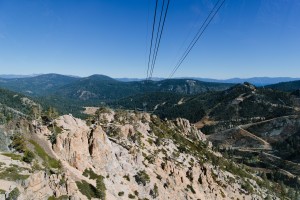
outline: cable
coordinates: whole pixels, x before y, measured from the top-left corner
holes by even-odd
[[[209,24],[211,20],[212,20],[222,5],[225,1],[226,0],[224,0],[219,8],[214,14],[213,13],[215,10],[217,6],[221,0],[218,0],[218,1],[213,8],[205,20],[202,25],[199,29],[197,33],[194,37],[192,41],[190,43],[188,47],[185,52],[184,52],[182,56],[177,63],[169,77],[170,79],[173,76],[181,64],[187,56],[195,44],[201,36],[204,31]],[[208,21],[209,21],[204,30],[201,29],[204,27],[207,22]],[[211,19],[210,17],[213,15],[213,17]],[[209,20],[210,18],[210,21]],[[202,33],[201,31],[202,30]]]
[[[221,4],[220,4],[218,8],[217,7],[217,6],[221,0],[218,0],[218,1],[215,5],[206,19],[203,23],[199,30],[184,53],[181,58],[178,62],[177,64],[172,71],[168,78],[170,79],[175,74],[178,69],[190,52],[195,45],[206,29],[220,9],[226,0],[223,0]],[[215,10],[216,8],[216,12]]]
[[[188,38],[190,38],[191,35],[193,31],[193,27],[191,27],[188,33],[185,37],[185,38],[177,52],[175,57],[174,58],[177,58],[175,59],[173,60],[175,61],[171,64],[173,65],[177,64],[175,62],[176,59],[177,60],[178,57],[179,60],[179,55],[181,51],[181,49],[182,51],[187,42]],[[195,26],[199,23],[200,23],[201,16],[199,13],[196,19],[195,17],[195,21],[194,26]]]
[[[150,69],[150,73],[149,77],[151,80],[151,75],[153,70],[154,60],[157,49],[158,41],[159,36],[161,27],[161,21],[164,9],[164,6],[165,0],[163,0],[162,7],[161,9],[159,21],[158,28],[156,35],[156,38],[154,48],[154,52],[152,56],[152,61]]]
[[[152,78],[153,72],[155,66],[157,55],[159,48],[162,35],[164,28],[164,26],[166,18],[168,11],[170,0],[168,0],[168,1],[165,13],[163,22],[159,38],[159,40],[156,52],[155,51],[155,55],[152,70],[151,68],[150,78]]]
[[[152,46],[153,38],[154,28],[155,30],[156,15],[157,10],[158,0],[156,0],[155,10],[153,22],[152,31],[151,42],[149,56],[148,61],[147,76],[147,80],[149,76],[150,63],[150,60],[152,52]]]
[[[177,66],[181,65],[182,62],[181,62],[185,57],[185,56],[189,51],[192,47],[195,42],[199,36],[199,33],[201,33],[201,31],[204,26],[207,22],[215,10],[217,6],[221,0],[217,0],[219,1],[216,3],[211,11],[205,20],[202,24],[198,31],[183,54],[182,56],[177,63],[174,68],[170,76],[168,77],[170,78],[172,77],[179,67]]]

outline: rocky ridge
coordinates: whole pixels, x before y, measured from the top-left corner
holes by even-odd
[[[248,171],[240,166],[225,159],[218,153],[212,150],[211,145],[207,142],[204,134],[199,131],[187,120],[179,118],[173,121],[161,120],[157,116],[144,113],[119,110],[99,109],[96,115],[85,121],[75,118],[71,114],[58,117],[52,125],[44,125],[38,122],[26,136],[28,148],[32,148],[37,156],[31,164],[26,164],[27,168],[19,164],[17,168],[23,168],[20,173],[29,176],[22,180],[10,181],[0,185],[0,189],[4,190],[7,196],[15,187],[20,191],[19,199],[46,199],[50,197],[54,199],[59,197],[73,199],[129,199],[133,198],[146,199],[263,199],[269,196],[277,200],[276,194],[269,191],[262,185],[263,180],[253,172]],[[53,163],[57,162],[57,166],[53,167]]]

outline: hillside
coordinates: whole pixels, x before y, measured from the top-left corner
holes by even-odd
[[[17,78],[3,79],[0,82],[0,87],[6,88],[10,90],[28,95],[33,96],[41,96],[49,94],[53,92],[58,88],[64,85],[69,84],[77,80],[78,78],[67,76],[56,74],[43,74],[45,75],[40,75],[32,77],[21,78]]]
[[[232,84],[212,83],[204,82],[192,80],[179,80],[175,79],[158,81],[142,81],[124,82],[118,81],[109,77],[101,75],[94,75],[89,77],[81,79],[71,84],[66,85],[58,89],[53,95],[58,96],[62,96],[83,101],[109,101],[118,99],[138,94],[152,92],[171,92],[181,94],[195,94],[204,92],[209,91],[216,91],[223,90],[229,88]]]
[[[137,95],[126,98],[108,104],[115,107],[121,107],[129,109],[136,109],[141,110],[145,109],[158,115],[163,118],[167,117],[170,119],[178,117],[184,117],[197,124],[198,128],[202,128],[205,121],[210,121],[212,125],[205,127],[207,133],[211,133],[220,129],[212,130],[216,127],[226,129],[234,125],[242,124],[280,116],[289,115],[297,112],[294,107],[298,105],[298,101],[295,96],[288,93],[261,88],[256,88],[252,85],[247,83],[236,85],[224,91],[215,91],[192,95],[176,95],[164,93],[156,93]]]
[[[51,125],[40,121],[31,132],[25,131],[20,135],[14,135],[11,145],[14,151],[10,153],[2,153],[0,159],[3,163],[0,170],[1,181],[0,190],[8,196],[23,199],[53,199],[57,198],[98,199],[203,199],[254,199],[262,200],[268,198],[278,199],[288,197],[295,198],[294,188],[281,185],[261,175],[259,171],[254,171],[241,164],[237,164],[223,157],[217,152],[212,150],[211,146],[206,141],[205,136],[186,120],[179,118],[173,121],[162,120],[155,116],[146,113],[130,112],[121,110],[117,111],[102,109],[87,121],[80,120],[68,115],[58,117],[54,122],[56,131],[51,130]],[[287,189],[292,192],[288,194],[282,192]],[[31,125],[30,120],[26,126]]]
[[[298,79],[297,81],[283,82],[279,83],[266,86],[266,88],[271,88],[277,90],[289,92],[294,92],[292,91],[299,90],[300,88],[300,82]]]
[[[13,116],[17,117],[18,116],[24,116],[29,114],[32,112],[32,108],[38,106],[38,104],[32,100],[25,96],[21,94],[4,89],[0,89],[0,118],[1,122],[7,121],[7,120],[12,118]]]
[[[75,118],[71,115],[60,116],[53,122],[49,112],[42,112],[35,116],[35,121],[30,117],[17,117],[9,121],[3,120],[0,129],[0,149],[3,153],[0,157],[0,162],[9,163],[0,169],[0,187],[7,195],[17,188],[21,199],[44,199],[58,197],[64,198],[75,196],[85,199],[95,197],[99,199],[141,198],[156,199],[187,199],[211,199],[211,196],[224,199],[238,198],[243,199],[263,199],[271,197],[280,199],[284,197],[295,198],[297,187],[300,187],[300,168],[296,162],[299,162],[297,155],[299,130],[298,108],[295,104],[296,93],[292,94],[269,89],[257,88],[248,83],[236,85],[224,91],[209,91],[198,94],[187,94],[179,87],[173,92],[148,92],[137,94],[109,103],[114,107],[130,109],[136,111],[114,110],[102,107],[93,115],[85,116],[86,120]],[[1,103],[15,112],[31,114],[36,103],[25,96],[6,90],[1,90]],[[63,97],[57,98],[38,97],[44,109],[55,104],[59,110],[70,110],[74,113],[81,113],[77,98],[72,99]],[[81,81],[92,88],[96,82],[111,87],[120,83],[108,77],[96,75]],[[168,88],[168,84],[176,84],[172,81],[167,83],[161,88]],[[145,110],[160,116],[138,111]],[[194,124],[180,117],[189,118]],[[150,82],[154,88],[158,87],[154,83]],[[287,189],[293,192],[284,193]],[[187,81],[181,80],[180,85]],[[202,133],[211,134],[207,136]]]
[[[32,77],[22,78],[0,79],[0,86],[8,89],[14,91],[33,96],[54,96],[74,99],[82,101],[95,100],[107,101],[108,100],[113,100],[132,95],[147,92],[171,92],[183,94],[194,94],[209,91],[217,91],[229,88],[232,84],[212,83],[192,80],[190,79],[179,79],[156,81],[140,81],[124,82],[102,75],[94,75],[84,78],[74,77],[56,74],[45,74]]]

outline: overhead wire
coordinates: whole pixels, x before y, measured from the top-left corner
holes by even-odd
[[[225,2],[227,0],[218,0],[218,1],[213,8],[201,26],[191,42],[175,66],[168,78],[172,78],[173,76],[186,58],[201,36],[202,36],[204,32],[207,28],[208,26],[214,18]],[[220,3],[221,1],[221,5]]]
[[[152,48],[153,38],[155,27],[156,20],[156,16],[157,10],[158,0],[156,0],[156,2],[154,16],[152,28],[151,42],[150,46],[150,50],[148,60],[147,76],[146,80],[147,78],[148,80],[149,75],[150,65],[150,61],[152,53]]]
[[[152,60],[150,69],[150,73],[149,78],[151,78],[151,76],[153,68],[154,61],[155,55],[157,48],[159,36],[161,27],[161,22],[163,13],[165,0],[163,0],[161,9],[160,14],[158,26],[156,34],[156,36],[154,48],[154,52],[152,56]]]
[[[170,0],[168,0],[166,8],[164,15],[163,24],[162,22],[162,27],[159,29],[160,31],[158,42],[158,44],[155,51],[153,58],[153,62],[150,73],[150,80],[152,77],[155,66],[156,61],[158,52],[160,45],[163,32],[166,19],[168,11]],[[164,2],[165,0],[163,2],[162,11],[164,7]],[[158,31],[157,33],[159,33]],[[162,12],[161,13],[162,15]]]

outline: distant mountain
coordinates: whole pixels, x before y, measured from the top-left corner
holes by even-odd
[[[50,93],[55,91],[58,88],[64,85],[69,84],[79,79],[79,78],[68,76],[56,74],[43,74],[45,75],[40,75],[32,77],[22,78],[18,78],[4,79],[0,80],[0,86],[7,89],[25,94],[33,96],[37,96],[46,95]]]
[[[261,77],[243,78],[239,78],[223,79],[219,79],[201,78],[193,77],[192,79],[209,82],[213,82],[232,83],[241,83],[248,82],[256,86],[263,86],[271,84],[275,84],[281,82],[285,82],[289,81],[300,80],[300,78],[281,77]]]
[[[244,78],[240,78],[220,79],[204,78],[198,77],[178,77],[173,79],[190,79],[202,81],[207,82],[226,83],[232,83],[236,84],[241,83],[248,82],[254,85],[258,86],[262,86],[279,83],[282,82],[286,82],[291,81],[300,80],[300,78],[280,77],[260,77]],[[116,78],[116,80],[125,81],[123,82],[141,81],[146,79],[132,78]],[[166,80],[163,78],[155,78],[151,80],[157,81]]]
[[[295,91],[300,89],[300,79],[299,81],[295,81],[283,82],[279,83],[266,86],[267,88],[271,88],[277,90],[291,92]]]
[[[147,79],[145,78],[115,78],[116,80],[126,82],[141,81],[143,81]],[[154,77],[150,79],[153,81],[160,81],[165,79],[166,78],[162,78]]]
[[[36,74],[26,75],[22,75],[8,74],[0,74],[0,78],[4,79],[8,79],[21,78],[27,78],[34,77],[39,75],[41,74]]]
[[[58,89],[53,95],[58,96],[63,96],[67,98],[75,99],[83,101],[94,101],[98,100],[103,101],[109,101],[118,99],[126,97],[133,95],[144,93],[155,92],[169,92],[181,94],[195,94],[204,92],[209,91],[218,91],[228,89],[232,84],[215,83],[211,83],[188,79],[170,79],[159,81],[144,81],[124,82],[118,81],[114,79],[107,76],[101,75],[93,75],[93,76],[82,78],[72,83],[63,86]]]

